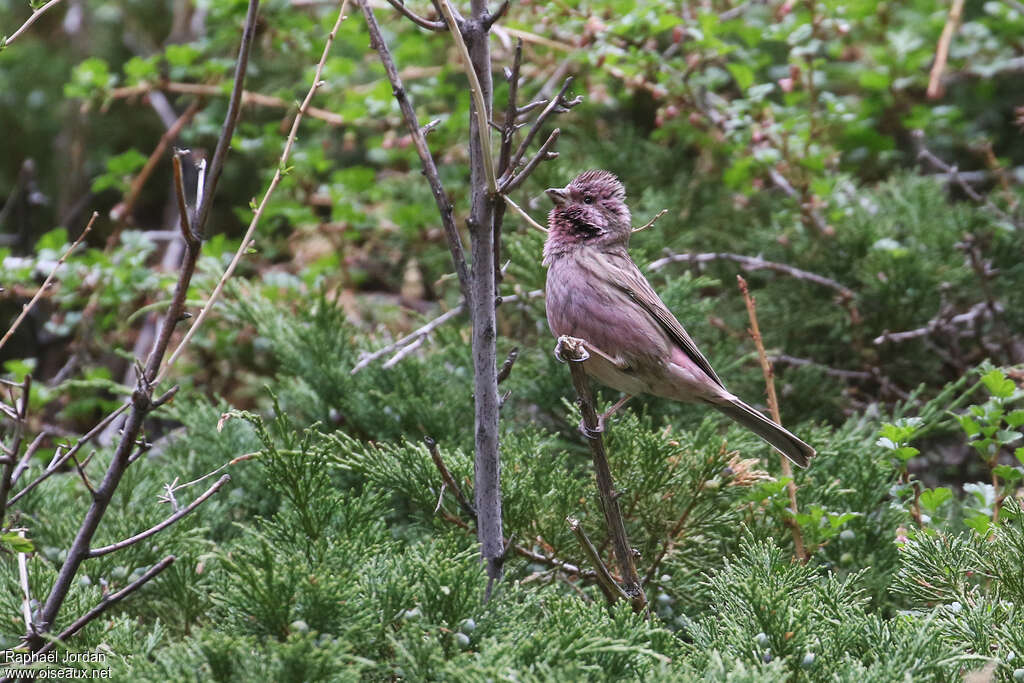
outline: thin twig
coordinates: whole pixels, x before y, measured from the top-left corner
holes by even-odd
[[[27,553],[19,552],[18,557],[19,579],[22,590],[24,596],[24,600],[22,608],[25,625],[25,632],[29,633],[33,632],[33,628],[31,612],[31,594],[27,566]],[[18,534],[23,540],[25,537],[25,529],[19,529]]]
[[[831,367],[810,359],[800,358],[784,354],[777,354],[770,357],[771,363],[781,363],[792,366],[799,367],[809,367],[817,369],[821,371],[827,375],[846,380],[866,380],[870,379],[875,375],[866,371],[849,370]]]
[[[937,99],[943,95],[942,78],[948,59],[950,43],[960,22],[964,4],[964,0],[952,0],[952,2],[945,25],[938,41],[934,63],[930,72],[929,83],[925,95],[930,99]]]
[[[546,234],[548,230],[535,221],[532,217],[507,195],[502,195],[504,202],[516,213],[527,222],[528,225],[539,232]]]
[[[631,229],[634,234],[635,233],[645,230],[651,227],[663,216],[668,213],[668,209],[662,209],[652,218],[648,222],[641,226],[636,228]]]
[[[765,381],[768,405],[772,418],[778,426],[782,424],[777,395],[775,389],[773,368],[767,356],[758,323],[755,299],[750,295],[746,280],[737,274],[738,285],[743,295],[750,322],[749,332],[755,344]],[[789,460],[784,456],[780,456],[783,476],[789,479],[787,486],[791,509],[792,518],[786,517],[786,524],[790,527],[793,537],[796,556],[805,565],[809,558],[803,539],[802,532],[795,518],[798,513],[797,490]]]
[[[417,25],[425,29],[437,32],[448,30],[445,22],[441,21],[428,20],[414,13],[400,0],[388,0],[389,4],[407,18]]]
[[[619,494],[614,487],[604,447],[603,436],[598,430],[598,419],[592,389],[582,362],[589,357],[584,340],[563,336],[558,341],[555,354],[568,362],[573,384],[577,394],[584,426],[593,437],[587,439],[591,451],[598,491],[608,533],[618,563],[624,591],[628,595],[634,610],[639,613],[646,608],[647,602],[634,562],[633,551],[629,543],[618,499]]]
[[[452,309],[425,324],[408,335],[374,352],[361,354],[360,359],[350,372],[353,376],[378,359],[401,349],[426,337],[438,327],[463,312],[465,308],[465,301],[462,301]]]
[[[605,595],[609,604],[613,604],[619,600],[631,601],[630,597],[614,578],[603,561],[598,551],[583,529],[578,519],[569,516],[567,523],[579,541],[587,558],[595,568],[597,584]]]
[[[124,99],[146,94],[156,90],[176,94],[184,94],[202,97],[224,97],[225,91],[219,85],[164,81],[112,89],[110,99]],[[294,102],[261,93],[243,90],[241,96],[241,106],[254,105],[270,108],[290,110],[294,107]],[[309,107],[304,114],[310,117],[321,120],[332,126],[341,126],[346,124],[345,118],[335,112],[315,107]]]
[[[177,558],[172,555],[168,555],[137,579],[120,590],[107,596],[98,604],[60,633],[56,641],[49,642],[42,646],[36,653],[37,658],[55,647],[59,641],[64,641],[76,634],[89,623],[113,606],[154,578],[172,564]]]
[[[830,278],[785,264],[765,260],[759,257],[754,257],[731,253],[700,253],[696,254],[670,254],[649,264],[648,270],[657,271],[669,264],[681,262],[692,264],[700,264],[718,260],[726,260],[739,263],[747,270],[770,270],[784,274],[797,279],[814,283],[835,290],[843,300],[853,300],[856,296],[853,290]]]
[[[393,95],[397,101],[418,154],[439,211],[454,266],[464,298],[469,296],[469,282],[468,269],[460,234],[454,222],[453,209],[442,184],[437,168],[411,103],[403,85],[397,67],[384,39],[370,4],[368,0],[361,0],[360,3],[370,35],[371,46],[376,50],[392,86]]]
[[[531,159],[521,171],[504,182],[501,186],[501,192],[504,193],[512,192],[521,185],[524,180],[531,175],[540,163],[544,161],[552,160],[558,157],[558,153],[550,151],[560,135],[560,129],[556,128],[551,133],[547,139]]]
[[[430,437],[425,437],[424,440],[432,459],[442,478],[443,483],[452,492],[463,511],[469,519],[475,522],[476,518],[476,512],[473,507],[448,469],[439,452],[436,441]]]
[[[533,140],[548,118],[558,109],[568,109],[582,101],[581,96],[570,100],[565,100],[564,96],[573,83],[573,77],[567,77],[559,92],[549,100],[546,106],[537,117],[512,156],[505,174],[509,175],[515,171]]]
[[[0,341],[0,350],[5,345],[50,285],[60,267],[70,255],[90,232],[99,213],[94,211],[88,223],[83,231],[67,250],[63,253],[32,299],[24,305],[21,312]]]
[[[954,165],[949,165],[930,151],[926,144],[924,131],[915,129],[912,133],[912,139],[918,151],[917,159],[926,162],[934,168],[947,174],[949,184],[954,184],[961,188],[968,197],[977,204],[982,205],[1001,219],[1019,228],[1023,223],[995,205],[988,197],[979,193],[959,172],[958,168]]]
[[[931,335],[935,332],[946,327],[967,325],[975,320],[988,318],[992,313],[988,302],[981,302],[974,305],[966,312],[946,318],[941,315],[935,317],[922,327],[900,332],[885,332],[873,339],[873,344],[880,345],[888,342],[899,343]],[[995,306],[995,313],[1002,313],[1004,309],[998,302]]]
[[[175,193],[179,212],[179,224],[180,232],[185,242],[189,247],[194,249],[199,246],[199,239],[192,227],[188,210],[181,165],[180,155],[176,152],[173,156],[172,161]]]
[[[249,250],[256,229],[273,193],[280,182],[301,122],[317,89],[322,85],[321,75],[331,47],[341,22],[346,18],[344,13],[349,0],[344,0],[338,14],[337,19],[326,41],[320,60],[317,65],[313,82],[296,114],[290,131],[281,154],[275,174],[254,214],[238,249],[192,324],[154,381],[156,383],[163,379],[181,354],[210,313],[228,281],[233,274],[242,258]],[[202,208],[197,211],[197,219],[193,232],[202,235],[210,203],[207,198],[211,197],[215,187],[215,179],[220,170],[212,164],[210,169],[211,179],[210,184],[203,190],[206,194],[202,203]],[[214,165],[218,161],[215,154]]]
[[[140,533],[116,543],[90,550],[88,554],[89,558],[99,557],[133,545],[163,530],[189,514],[213,495],[232,478],[226,473],[206,491],[186,507],[181,509],[158,524]]]
[[[30,482],[11,498],[8,505],[12,505],[30,491],[55,473],[87,443],[104,431],[109,424],[131,406],[131,402],[126,402],[109,414],[83,436],[65,453],[55,460],[34,480]]]
[[[488,192],[493,196],[498,192],[490,141],[490,127],[488,123],[488,112],[479,78],[474,68],[472,59],[458,23],[447,0],[438,0],[438,7],[444,15],[463,62],[464,68],[469,80],[471,94],[478,123],[477,128],[481,148],[485,179],[487,183]]]
[[[34,23],[45,13],[60,2],[62,0],[51,0],[40,8],[34,11],[26,21],[15,32],[0,43],[0,50],[4,49],[18,38]]]
[[[133,180],[125,198],[111,210],[110,215],[116,221],[130,219],[133,208],[144,185],[164,155],[171,142],[176,139],[183,127],[189,123],[201,107],[201,101],[197,98],[188,107],[164,133],[143,167]]]

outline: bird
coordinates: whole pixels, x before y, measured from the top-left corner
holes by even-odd
[[[600,417],[595,432],[604,430],[604,421],[635,395],[646,394],[683,402],[710,405],[763,439],[798,466],[807,467],[816,450],[730,392],[686,330],[668,309],[630,257],[628,250],[632,227],[624,186],[613,173],[603,170],[589,170],[579,175],[565,187],[545,190],[554,204],[548,216],[548,231],[543,251],[543,265],[547,267],[545,302],[548,325],[555,338],[566,336],[582,339],[590,357],[582,362],[588,375],[625,395]],[[581,431],[589,437],[597,436],[581,423]]]

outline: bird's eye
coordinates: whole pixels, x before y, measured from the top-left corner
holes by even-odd
[[[594,197],[591,195],[585,195],[583,199],[584,203],[589,205],[594,203]]]

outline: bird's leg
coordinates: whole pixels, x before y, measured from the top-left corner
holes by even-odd
[[[584,436],[591,439],[596,438],[597,434],[602,433],[605,427],[605,421],[630,400],[633,396],[627,394],[613,405],[606,411],[598,416],[596,428],[592,430],[586,427],[584,420],[580,420],[579,429]]]

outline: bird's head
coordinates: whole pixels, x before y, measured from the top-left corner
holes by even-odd
[[[627,245],[631,231],[631,219],[629,210],[625,203],[625,190],[621,182],[612,173],[601,170],[591,170],[580,174],[564,188],[552,188],[545,191],[555,204],[548,216],[549,229],[548,244],[552,249],[545,248],[546,255],[549,251],[564,251],[575,246],[594,246]]]

